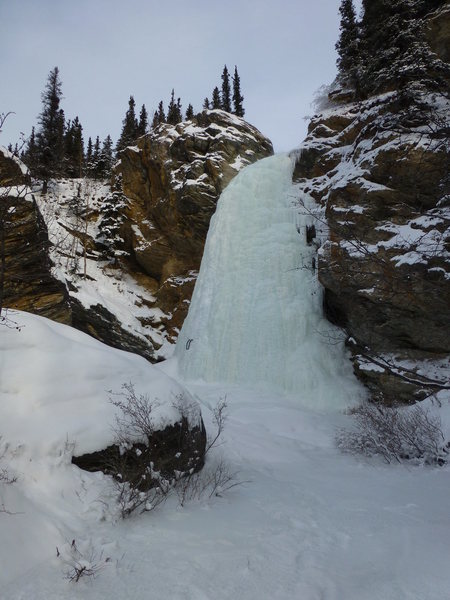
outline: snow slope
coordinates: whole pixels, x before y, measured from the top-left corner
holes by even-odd
[[[17,323],[19,328],[0,325],[0,469],[7,468],[11,475],[18,478],[17,483],[11,486],[0,483],[0,507],[22,514],[5,517],[0,512],[0,563],[3,568],[0,580],[19,574],[23,571],[23,560],[32,562],[52,553],[55,545],[61,543],[60,525],[76,520],[87,508],[84,504],[99,498],[96,485],[103,477],[82,472],[71,464],[71,457],[102,449],[114,442],[114,420],[115,408],[109,401],[112,393],[120,393],[122,384],[131,382],[137,395],[144,394],[154,401],[153,420],[157,429],[180,420],[179,410],[173,406],[184,400],[191,406],[192,400],[183,387],[139,356],[108,347],[87,335],[72,328],[43,318],[17,311],[8,311],[9,325]],[[189,411],[188,415],[198,423],[201,414]]]
[[[333,444],[334,428],[347,422],[350,416],[305,410],[287,396],[213,384],[194,387],[190,390],[200,396],[207,427],[211,427],[209,409],[220,396],[227,395],[229,418],[221,451],[232,470],[248,483],[229,492],[226,496],[178,507],[174,498],[159,510],[125,521],[114,522],[97,498],[107,499],[105,479],[52,465],[54,482],[45,498],[37,480],[17,508],[26,514],[0,516],[1,540],[18,562],[16,570],[2,569],[2,599],[17,600],[111,599],[122,600],[165,597],[174,600],[259,600],[263,598],[311,600],[439,600],[447,598],[450,587],[448,536],[450,520],[446,501],[450,479],[450,468],[436,469],[414,468],[363,461],[337,453]],[[85,556],[102,566],[95,579],[82,579],[76,584],[66,580],[72,538]],[[5,503],[15,502],[18,483],[8,488]],[[35,539],[32,523],[41,522],[39,540]],[[30,557],[28,547],[41,548]],[[56,544],[62,556],[56,557]]]
[[[442,600],[449,597],[450,583],[448,536],[450,525],[447,499],[450,480],[450,465],[439,468],[397,465],[340,454],[333,443],[337,427],[351,427],[352,416],[335,408],[354,402],[360,392],[350,372],[345,371],[342,347],[317,343],[321,333],[310,323],[317,323],[320,302],[310,299],[318,290],[313,276],[306,277],[300,301],[306,306],[308,318],[301,323],[306,336],[299,367],[305,375],[305,384],[287,394],[282,382],[265,378],[265,389],[250,386],[258,356],[282,366],[277,355],[265,356],[262,348],[254,348],[247,364],[251,381],[220,383],[175,384],[178,371],[176,358],[153,367],[141,359],[103,346],[83,334],[36,317],[21,315],[16,319],[26,324],[22,331],[0,330],[0,424],[4,454],[0,464],[19,478],[13,485],[0,484],[0,505],[15,515],[0,511],[0,597],[9,600],[137,600],[162,597],[174,600]],[[212,412],[219,399],[226,398],[229,415],[222,444],[208,458],[206,469],[213,469],[221,457],[242,483],[222,496],[192,501],[181,508],[174,496],[158,510],[123,521],[117,519],[111,482],[107,476],[83,472],[69,463],[75,442],[85,447],[109,434],[108,421],[112,416],[105,389],[119,387],[125,376],[141,384],[140,392],[155,384],[158,395],[180,391],[185,384],[200,403],[207,430],[212,430]],[[75,583],[68,580],[75,563],[95,568],[95,576]],[[442,413],[447,439],[450,434],[449,398],[442,396],[440,405],[430,403],[430,410]],[[275,225],[281,236],[291,237],[292,222],[289,216],[284,225]],[[286,156],[276,162],[285,179],[291,167]],[[261,332],[251,329],[257,340],[271,332],[270,324]],[[311,258],[306,249],[294,266]],[[225,360],[224,375],[236,373]],[[233,332],[238,339],[246,333],[246,328]],[[272,235],[271,254],[277,246]],[[290,189],[278,180],[287,195]],[[315,360],[307,356],[310,347]]]

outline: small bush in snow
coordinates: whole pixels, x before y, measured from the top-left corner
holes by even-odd
[[[95,578],[98,574],[111,560],[109,557],[103,558],[102,553],[97,554],[90,544],[86,551],[81,551],[77,546],[75,538],[68,548],[63,548],[61,553],[57,547],[57,557],[61,559],[65,565],[64,574],[64,578],[73,583],[78,583],[81,578]]]
[[[184,471],[175,471],[170,475],[157,470],[153,462],[146,464],[142,462],[130,460],[130,452],[140,452],[138,444],[144,440],[150,448],[155,431],[152,414],[156,404],[146,396],[136,395],[132,384],[124,384],[124,392],[112,397],[111,401],[119,410],[115,425],[116,439],[122,452],[114,458],[114,463],[109,465],[109,471],[113,474],[116,490],[116,496],[122,518],[126,518],[136,512],[152,511],[164,502],[170,495],[177,494],[181,507],[188,501],[218,496],[243,482],[237,480],[236,473],[231,472],[223,460],[212,462],[202,471],[198,472],[198,468],[193,467]],[[214,411],[213,420],[216,428],[213,436],[207,439],[205,456],[219,444],[224,428],[226,417],[226,400],[221,400]],[[187,419],[190,407],[185,404],[182,398],[177,398],[175,405],[183,419]]]
[[[396,406],[390,407],[368,403],[359,406],[351,411],[354,418],[354,428],[350,430],[344,429],[338,432],[336,438],[337,446],[343,451],[367,456],[380,455],[388,463],[395,461],[401,463],[406,460],[413,460],[426,464],[444,465],[448,457],[449,444],[444,444],[445,440],[442,432],[440,418],[421,406],[405,407]]]
[[[201,472],[183,474],[185,476],[178,479],[175,486],[175,490],[181,507],[189,501],[205,498],[219,497],[224,493],[232,488],[245,483],[238,479],[236,472],[231,471],[224,459],[221,458],[217,461],[213,461],[206,465]],[[215,447],[219,445],[222,434],[224,430],[226,419],[226,399],[221,399],[213,411],[213,422],[215,426],[215,431],[212,437],[208,436],[205,452],[205,457]]]
[[[16,482],[17,481],[17,477],[12,475],[11,474],[7,468],[2,466],[2,462],[4,458],[5,454],[6,453],[2,450],[0,453],[0,484],[11,484]],[[2,439],[0,435],[0,445]]]

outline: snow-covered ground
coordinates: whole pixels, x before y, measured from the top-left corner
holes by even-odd
[[[104,181],[83,178],[52,181],[47,194],[43,195],[36,191],[34,195],[48,228],[49,238],[52,245],[50,249],[50,257],[53,263],[52,274],[68,286],[69,294],[80,302],[86,308],[99,304],[104,307],[117,318],[124,330],[145,341],[155,344],[161,357],[169,356],[173,350],[162,329],[161,318],[165,316],[161,309],[151,306],[156,301],[153,295],[130,274],[113,268],[91,248],[85,251],[81,240],[85,237],[92,242],[98,236],[98,217],[102,201],[111,189]]]
[[[219,453],[243,483],[219,497],[191,502],[181,508],[175,496],[155,511],[118,520],[111,485],[107,476],[83,472],[69,462],[76,442],[110,433],[105,390],[118,384],[125,375],[135,379],[146,361],[108,348],[65,326],[50,324],[43,319],[21,315],[23,330],[2,331],[2,442],[9,442],[2,464],[19,478],[13,485],[0,485],[1,504],[14,514],[0,513],[0,597],[9,600],[117,599],[124,600],[164,597],[176,600],[259,600],[263,598],[314,600],[443,600],[450,590],[448,535],[450,520],[447,503],[450,469],[387,465],[376,459],[366,460],[339,453],[334,445],[335,428],[349,424],[350,415],[301,408],[297,397],[259,391],[241,386],[210,384],[190,385],[190,391],[200,401],[207,428],[212,429],[211,410],[220,399],[226,397],[229,415],[222,444],[209,459],[214,463]],[[68,343],[72,349],[84,341],[85,360],[93,366],[57,362],[49,350]],[[82,578],[76,583],[66,579],[76,562],[98,567],[95,578]],[[158,394],[176,384],[155,367],[148,366],[147,385],[159,380]],[[76,417],[71,409],[63,425],[57,407],[60,401],[73,408],[78,394],[81,409]],[[43,435],[39,449],[20,435],[13,424],[24,424],[32,441]],[[87,417],[101,405],[106,411],[102,420],[94,422]],[[170,374],[176,374],[176,361],[169,361],[161,367]],[[32,384],[37,379],[47,383],[42,394]],[[89,397],[86,387],[99,392]]]
[[[271,306],[271,273],[268,284],[239,273],[235,263],[205,253],[207,264],[218,264],[201,282],[191,308],[199,324],[219,280],[228,281],[225,269],[232,268],[240,286],[250,285],[266,306],[248,330],[244,324],[252,315],[232,323],[223,317],[220,324],[213,320],[193,340],[188,328],[182,335],[177,357],[155,366],[134,355],[112,349],[78,331],[26,313],[9,313],[9,327],[0,324],[0,473],[18,481],[0,484],[0,598],[7,600],[133,600],[164,597],[173,600],[442,600],[449,597],[450,582],[448,538],[450,523],[447,498],[450,481],[450,464],[439,467],[385,464],[380,457],[364,458],[339,452],[334,440],[337,430],[351,426],[353,417],[345,409],[360,398],[360,389],[347,365],[341,344],[323,336],[320,295],[311,267],[314,249],[296,239],[308,222],[294,220],[288,203],[291,166],[287,157],[276,157],[249,168],[249,181],[260,201],[262,233],[247,227],[245,261],[266,242],[270,251],[249,270],[278,271],[284,300],[302,306],[302,314],[289,310],[273,329],[271,321],[284,302]],[[155,510],[121,521],[111,479],[101,473],[86,473],[71,463],[71,455],[102,448],[113,440],[114,409],[107,390],[117,391],[130,380],[138,393],[150,393],[158,402],[162,424],[176,418],[173,399],[183,394],[191,406],[194,397],[200,405],[207,430],[214,431],[213,410],[225,398],[228,416],[221,444],[208,455],[206,469],[213,470],[222,461],[241,483],[221,495],[180,503],[176,493]],[[272,172],[273,195],[283,196],[282,223],[277,223],[268,198],[255,183]],[[293,367],[277,328],[283,328],[289,342],[293,327],[300,327],[302,336],[293,340],[300,377],[291,377]],[[428,402],[429,411],[440,414],[446,439],[450,438],[450,397],[442,395],[439,402]],[[188,360],[181,370],[177,360],[184,361],[201,338],[209,350],[192,370]],[[241,202],[247,195],[240,186],[247,177],[244,170],[225,197]],[[219,371],[205,358],[229,348]],[[75,567],[92,569],[94,575],[70,582]],[[229,356],[243,362],[249,352],[247,367],[251,386]],[[99,297],[107,297],[108,283],[96,274]],[[242,216],[229,210],[230,237]],[[239,317],[222,293],[223,310]],[[271,255],[281,251],[287,263],[272,262]],[[238,306],[251,292],[239,289]],[[258,360],[266,361],[266,372],[262,374]],[[298,254],[286,255],[291,245]],[[264,387],[253,387],[260,377]],[[61,233],[60,224],[51,233]]]

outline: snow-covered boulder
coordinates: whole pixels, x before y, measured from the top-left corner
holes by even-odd
[[[176,382],[142,357],[112,348],[71,327],[19,311],[8,311],[6,324],[0,325],[0,435],[7,451],[4,459],[14,466],[17,458],[18,475],[26,478],[33,477],[33,464],[54,462],[55,458],[64,455],[67,463],[72,457],[100,451],[116,443],[115,419],[119,408],[110,400],[122,393],[124,384],[131,384],[136,395],[147,397],[152,407],[151,419],[157,445],[152,452],[161,461],[170,459],[169,467],[182,471],[189,455],[196,458],[195,468],[202,466],[205,438],[200,409],[196,401]],[[174,440],[174,429],[178,434],[177,448]],[[173,463],[173,458],[178,452],[177,463]]]

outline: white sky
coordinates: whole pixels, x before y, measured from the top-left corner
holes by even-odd
[[[7,121],[0,137],[0,144],[16,143],[21,130],[28,136],[41,109],[41,97],[50,70],[57,65],[60,70],[64,98],[62,104],[67,118],[79,117],[84,129],[84,138],[110,135],[117,141],[130,94],[134,95],[138,110],[144,102],[151,116],[161,98],[167,106],[172,86],[181,98],[184,110],[191,101],[196,111],[200,110],[205,96],[210,97],[213,87],[221,84],[220,76],[225,63],[231,72],[238,65],[247,119],[272,140],[276,151],[286,151],[299,145],[306,132],[305,116],[311,115],[314,92],[322,85],[331,82],[335,75],[335,44],[339,31],[339,0],[230,0],[218,3],[213,0],[173,0],[169,2],[148,0],[0,0],[0,67],[1,71],[0,112],[14,111]]]

